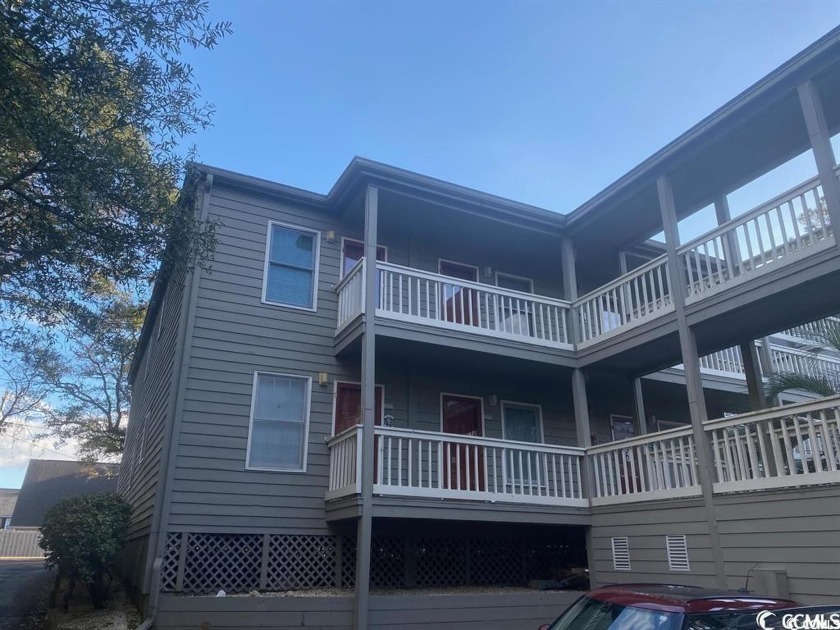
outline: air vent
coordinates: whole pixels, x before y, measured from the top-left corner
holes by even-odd
[[[630,571],[631,569],[629,553],[629,542],[627,537],[612,537],[611,541],[612,543],[613,566],[615,571]]]
[[[669,567],[670,571],[690,571],[690,567],[688,555],[686,535],[670,535],[665,537],[666,548],[667,552]]]

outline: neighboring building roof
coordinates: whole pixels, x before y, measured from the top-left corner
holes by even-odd
[[[16,489],[0,489],[0,517],[8,517],[13,514],[20,490]]]
[[[69,497],[105,492],[116,492],[119,465],[102,463],[90,464],[84,462],[31,459],[17,501],[11,521],[13,527],[39,527],[47,510],[60,501]]]

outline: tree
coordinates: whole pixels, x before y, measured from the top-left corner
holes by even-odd
[[[779,372],[770,376],[768,384],[767,394],[772,397],[788,390],[801,390],[821,396],[829,396],[840,394],[840,369],[833,370],[822,363],[818,363],[818,356],[827,351],[840,354],[840,319],[834,318],[817,321],[816,330],[811,332],[802,332],[801,335],[813,343],[814,347],[811,351],[811,364],[805,372]]]
[[[75,319],[64,328],[61,335],[33,333],[18,339],[14,346],[17,351],[20,374],[25,376],[33,390],[42,393],[41,404],[20,415],[31,424],[40,424],[43,428],[39,437],[53,436],[59,443],[73,441],[82,459],[91,460],[117,455],[123,451],[130,402],[129,369],[142,324],[145,310],[130,294],[113,289],[98,287],[99,296],[89,304],[85,317]]]
[[[44,517],[39,545],[45,550],[47,565],[58,567],[59,575],[70,579],[70,596],[77,580],[82,582],[87,588],[93,608],[102,609],[108,598],[109,590],[106,578],[110,577],[115,559],[125,544],[131,518],[132,508],[126,500],[114,493],[100,493],[68,498],[49,508]]]
[[[5,320],[5,329],[24,320],[50,326],[84,314],[101,283],[126,287],[149,280],[162,257],[167,264],[192,264],[213,247],[213,229],[196,221],[190,199],[181,199],[174,191],[184,168],[179,148],[185,136],[209,124],[212,108],[201,103],[190,65],[180,60],[182,48],[211,49],[230,31],[230,23],[207,23],[207,0],[150,1],[143,0],[0,0],[0,271],[0,314]]]

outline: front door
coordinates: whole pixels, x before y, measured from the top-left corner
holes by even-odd
[[[442,283],[441,296],[442,310],[441,317],[445,322],[479,326],[479,296],[477,290],[465,288],[457,284]],[[478,270],[474,267],[448,261],[439,260],[439,273],[442,275],[472,282],[478,282]]]
[[[444,483],[447,490],[483,491],[485,487],[484,478],[484,457],[483,448],[479,445],[444,442],[443,447],[444,469]],[[446,433],[477,437],[482,436],[482,400],[477,398],[444,394],[442,398],[442,431]]]
[[[363,424],[361,397],[361,387],[358,383],[336,382],[335,421],[334,436],[354,426]],[[383,387],[378,385],[375,388],[375,426],[381,426],[383,415]],[[378,476],[378,436],[375,436],[374,459],[374,474]]]

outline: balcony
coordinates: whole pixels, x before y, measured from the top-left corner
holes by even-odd
[[[378,285],[376,316],[382,318],[498,339],[528,343],[544,347],[571,349],[567,320],[572,306],[565,301],[458,279],[383,262],[377,262]],[[361,260],[337,287],[339,305],[337,334],[363,312],[363,297],[365,293],[365,261]]]
[[[377,261],[377,318],[502,340],[516,341],[546,348],[581,350],[617,337],[645,323],[659,321],[675,311],[674,294],[665,254],[571,302],[496,287]],[[729,289],[752,283],[762,276],[833,248],[836,239],[821,200],[823,194],[819,178],[813,178],[677,249],[686,306],[701,305]],[[364,261],[360,261],[336,288],[339,300],[337,334],[364,312]],[[572,339],[570,321],[574,320],[578,336]]]
[[[576,448],[377,426],[375,430],[375,475],[373,491],[377,496],[414,497],[432,499],[452,499],[550,506],[587,507],[589,502],[583,496],[581,467],[584,450]],[[326,499],[330,500],[360,493],[360,482],[357,472],[360,468],[362,427],[356,426],[334,437],[328,443],[330,454],[330,478]]]
[[[377,426],[375,430],[375,474],[373,492],[376,497],[419,498],[441,501],[455,500],[501,504],[542,506],[550,508],[578,508],[701,496],[698,468],[698,449],[692,429],[688,426],[582,449]],[[714,493],[725,493],[840,483],[840,395],[811,402],[791,405],[710,421],[704,427],[704,444],[712,458]],[[330,472],[327,502],[360,494],[361,442],[362,426],[355,426],[329,440]],[[584,491],[584,456],[588,459],[592,474],[588,492]]]

